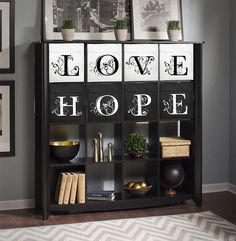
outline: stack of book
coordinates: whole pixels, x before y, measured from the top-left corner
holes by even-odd
[[[55,202],[60,205],[65,204],[85,203],[85,175],[84,173],[70,172],[61,172],[59,175],[56,188],[55,197]]]
[[[96,192],[91,192],[87,194],[87,199],[90,200],[105,201],[114,201],[115,199],[115,192],[113,191],[94,191]]]

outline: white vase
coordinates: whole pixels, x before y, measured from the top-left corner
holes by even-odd
[[[66,41],[73,41],[75,33],[75,29],[62,29],[61,31],[63,40]]]
[[[126,29],[116,29],[114,30],[115,36],[117,41],[126,41],[127,39],[127,34],[128,30]]]
[[[180,37],[181,30],[169,30],[167,31],[168,35],[170,41],[179,41],[179,37]]]

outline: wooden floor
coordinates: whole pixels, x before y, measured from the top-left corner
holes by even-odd
[[[207,211],[209,210],[235,224],[236,224],[236,196],[228,192],[220,192],[222,193],[204,194],[203,197],[203,206],[200,208],[196,207],[192,202],[187,202],[184,204],[172,206],[146,209],[131,210],[111,212],[90,213],[82,214],[60,215],[51,215],[47,221],[42,221],[40,214],[33,210],[26,210],[4,211],[0,212],[0,229],[22,227],[49,225],[82,222],[105,220],[125,218],[129,218],[150,216],[167,215]]]

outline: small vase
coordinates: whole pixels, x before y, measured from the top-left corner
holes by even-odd
[[[104,158],[103,143],[103,133],[98,133],[98,137],[99,147],[99,162],[104,162]]]
[[[128,30],[126,29],[116,29],[114,30],[115,36],[117,41],[126,41],[127,39],[127,34]]]
[[[62,29],[61,31],[63,40],[66,41],[73,41],[74,40],[75,30],[76,29]]]
[[[97,164],[98,160],[98,141],[95,137],[93,141],[94,141],[94,154],[93,158],[94,162],[96,162]]]
[[[112,162],[112,143],[108,143],[107,146],[108,144],[108,153],[107,160],[108,162]]]
[[[181,30],[169,30],[167,31],[168,35],[170,41],[179,41],[179,37],[180,37]]]

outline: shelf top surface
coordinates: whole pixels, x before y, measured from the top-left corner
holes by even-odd
[[[110,44],[108,43],[115,44],[203,44],[206,42],[198,41],[172,41],[164,40],[160,41],[156,40],[131,40],[125,41],[107,40],[75,40],[71,41],[57,40],[45,40],[47,41],[34,42],[40,44],[46,43],[44,44],[59,43],[61,44],[66,43],[64,44],[73,43],[78,43],[97,44]]]

